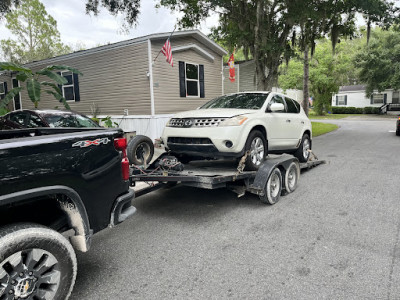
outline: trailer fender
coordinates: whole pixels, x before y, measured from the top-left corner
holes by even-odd
[[[262,163],[257,172],[253,182],[249,187],[249,191],[260,196],[264,196],[267,183],[269,178],[271,174],[275,168],[279,168],[282,173],[282,178],[284,181],[286,170],[288,169],[292,162],[298,162],[297,158],[290,155],[283,155],[276,158],[268,159]],[[285,186],[285,182],[283,182],[283,186]]]

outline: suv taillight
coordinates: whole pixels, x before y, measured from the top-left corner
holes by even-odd
[[[121,163],[122,176],[123,180],[129,180],[129,160],[128,160],[126,151],[127,147],[127,143],[126,138],[118,138],[114,140],[114,146],[116,150],[121,151],[122,151],[123,155],[123,157]]]

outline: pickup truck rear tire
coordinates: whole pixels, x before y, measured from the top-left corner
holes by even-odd
[[[77,262],[74,250],[68,240],[59,233],[44,226],[33,224],[13,224],[0,228],[0,299],[68,299],[72,291],[75,282],[77,270]]]
[[[136,165],[140,165],[149,164],[153,158],[154,152],[154,145],[152,141],[149,137],[142,135],[137,135],[130,140],[127,147],[127,153],[128,159],[130,163]]]

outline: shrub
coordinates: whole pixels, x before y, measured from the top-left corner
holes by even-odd
[[[341,106],[337,107],[332,107],[332,113],[335,114],[379,114],[380,112],[380,108],[378,107],[366,107],[362,108],[352,107],[346,107]]]

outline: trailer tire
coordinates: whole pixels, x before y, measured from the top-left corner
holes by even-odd
[[[306,133],[305,133],[302,138],[301,142],[297,150],[295,151],[294,156],[301,162],[307,162],[310,156],[310,152],[307,150],[311,150],[311,141],[309,135]]]
[[[40,225],[26,224],[16,224],[10,225],[0,228],[0,298],[11,299],[26,299],[24,298],[43,299],[45,294],[46,299],[68,299],[72,291],[75,282],[77,270],[77,262],[74,250],[68,240],[59,233],[46,227]],[[48,289],[51,284],[52,289]]]
[[[149,164],[153,158],[154,152],[154,145],[152,141],[149,137],[142,135],[137,135],[131,139],[128,144],[127,149],[127,153],[128,159],[130,163],[136,165],[140,165]]]
[[[300,175],[300,168],[298,162],[292,162],[287,169],[285,173],[285,181],[284,181],[286,192],[289,193],[293,192],[297,187],[298,180]]]
[[[267,181],[267,183],[265,187],[265,194],[262,196],[260,196],[260,200],[264,203],[272,205],[278,202],[279,201],[282,190],[282,176],[281,172],[278,168],[274,168],[274,169],[271,173]]]

